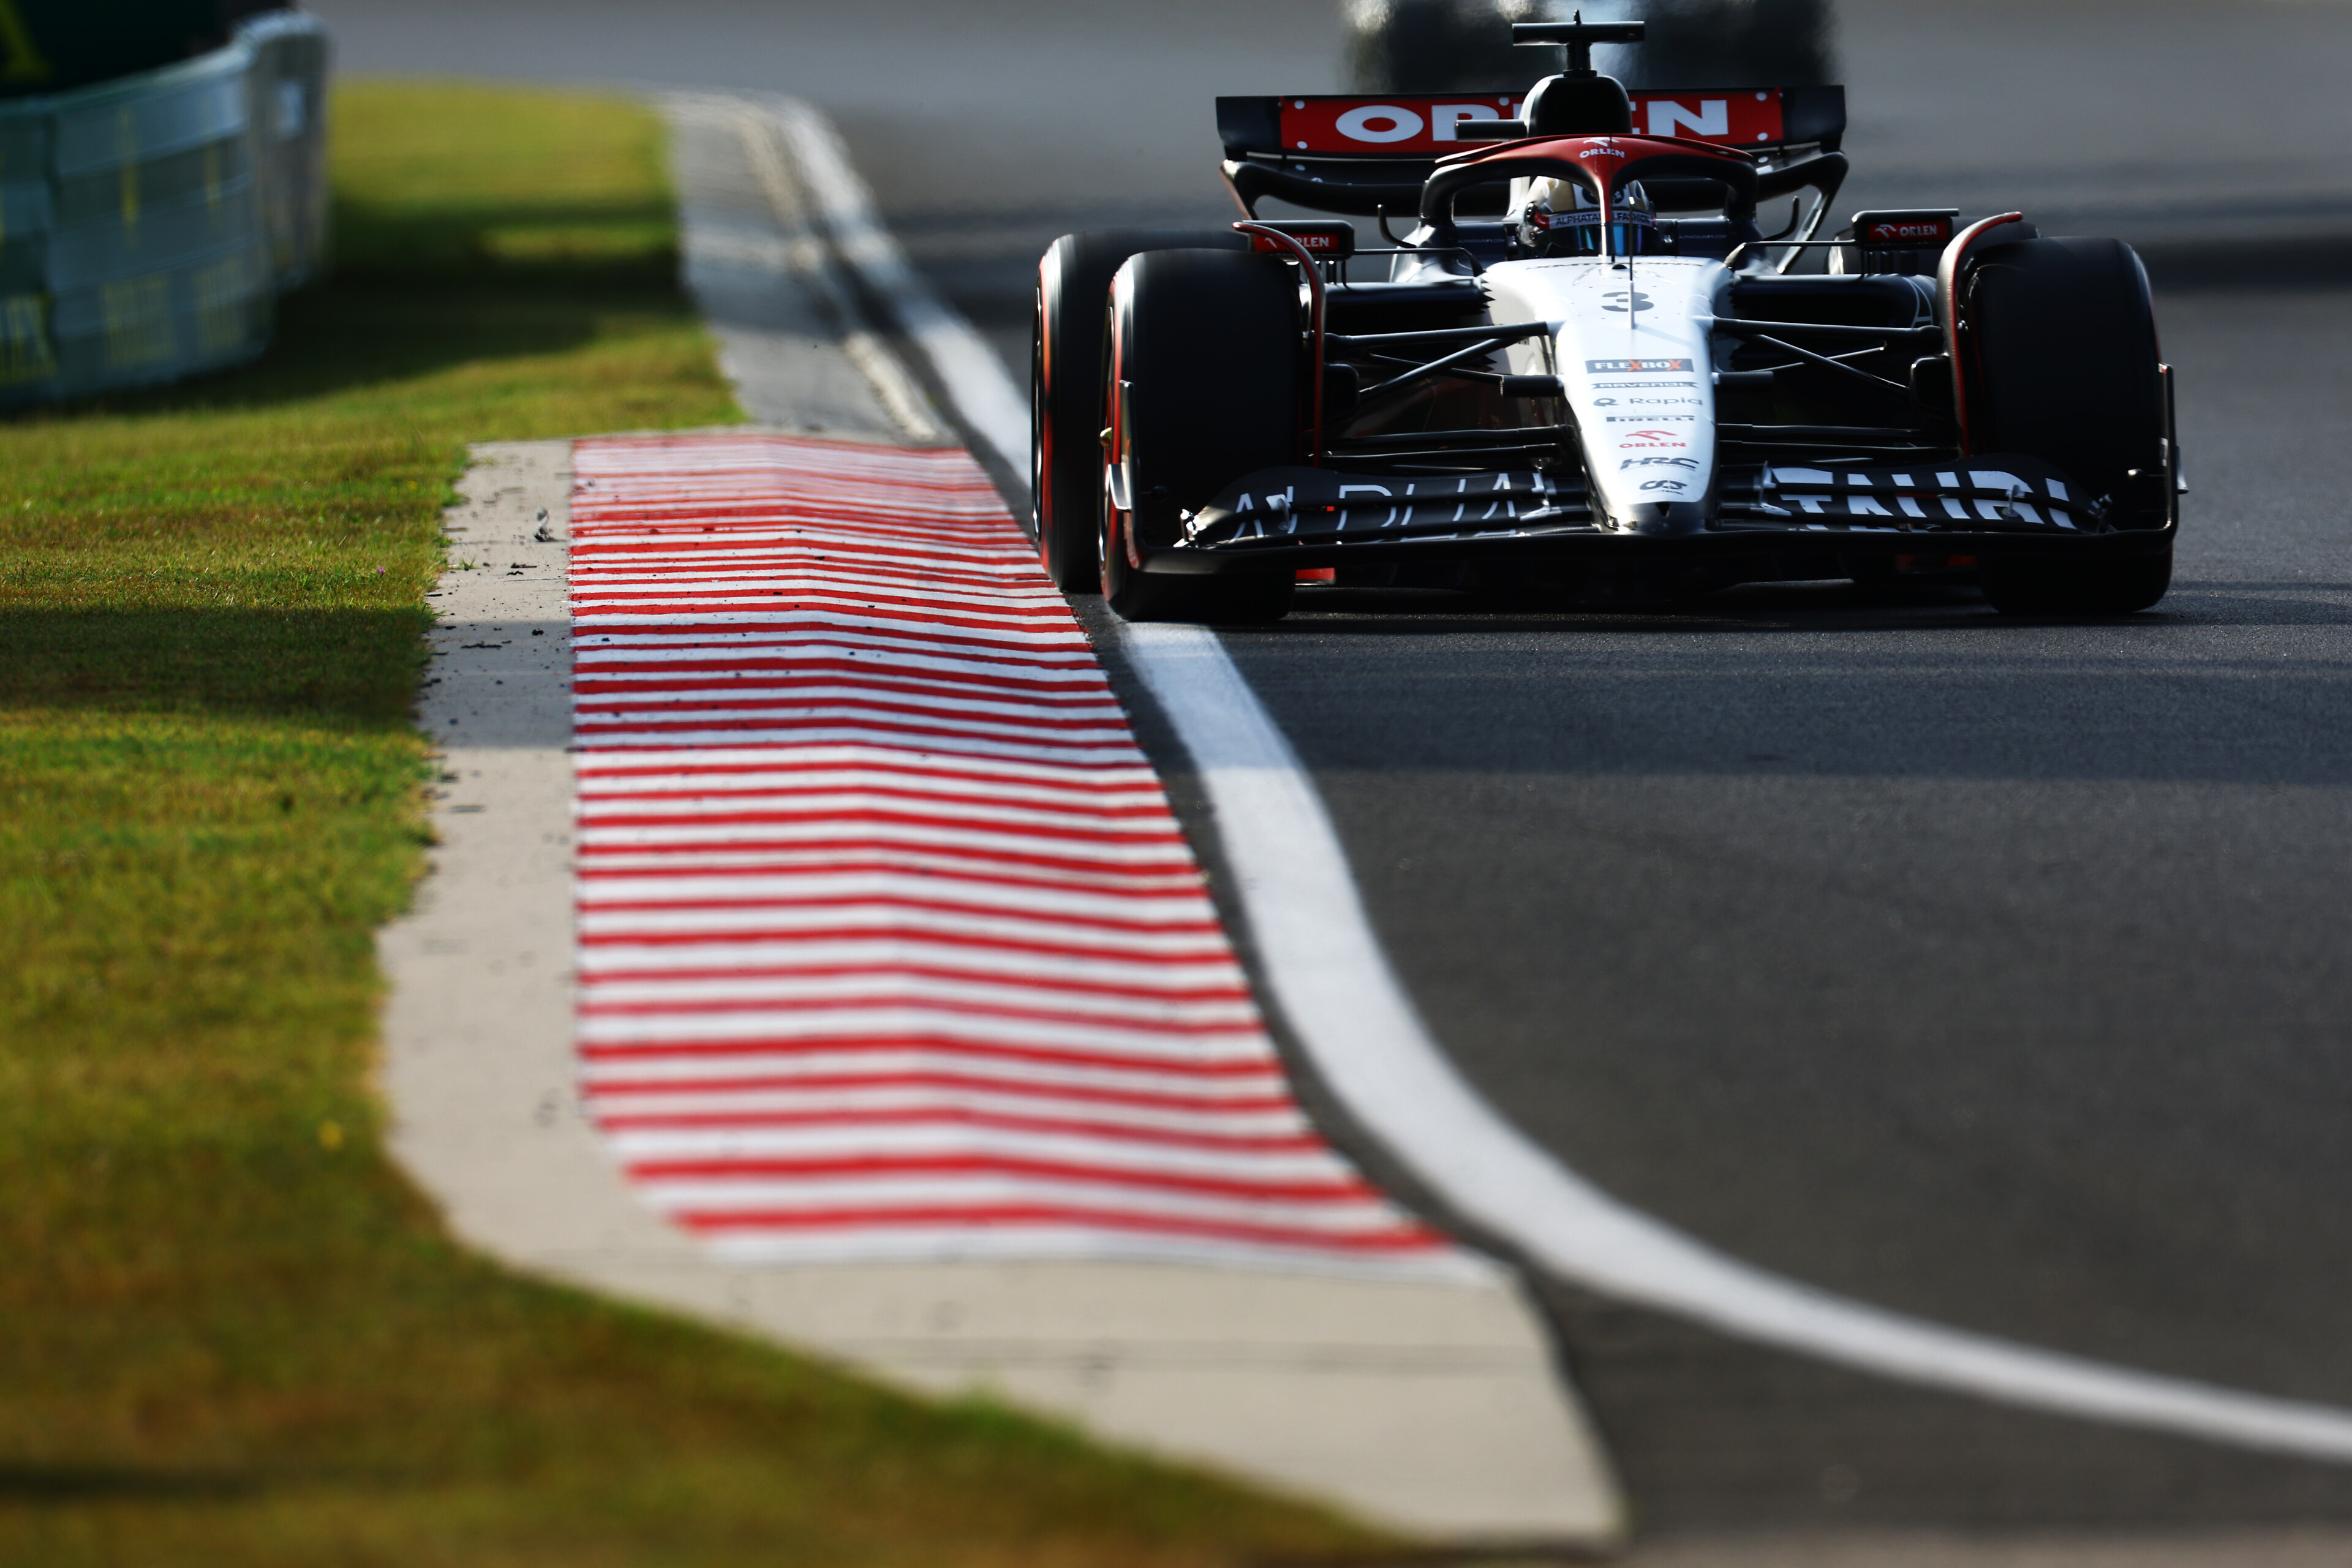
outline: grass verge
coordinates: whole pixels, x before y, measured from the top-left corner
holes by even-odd
[[[0,422],[0,1560],[44,1563],[720,1564],[1202,1564],[1374,1545],[1341,1521],[1205,1476],[1118,1454],[984,1405],[937,1406],[893,1395],[785,1353],[511,1277],[457,1248],[380,1152],[380,1108],[367,1086],[377,982],[370,932],[399,910],[421,865],[424,742],[409,724],[443,504],[467,441],[720,422],[735,412],[679,294],[657,122],[638,107],[585,97],[382,83],[344,88],[335,108],[339,268],[331,282],[287,302],[273,353],[233,376]]]

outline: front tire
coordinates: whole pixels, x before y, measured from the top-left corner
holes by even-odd
[[[1096,532],[1101,461],[1099,433],[1107,423],[1100,374],[1108,292],[1113,274],[1133,255],[1171,247],[1245,249],[1247,239],[1230,230],[1123,229],[1062,236],[1040,260],[1033,326],[1032,399],[1033,405],[1032,489],[1035,531],[1042,563],[1056,586],[1068,595],[1099,592]]]
[[[1987,561],[1981,572],[1982,591],[1989,603],[2001,614],[2016,616],[2116,616],[2133,614],[2151,607],[2168,592],[2174,555],[2168,543],[2159,551],[2111,562],[2078,563],[2038,566],[2012,562]]]
[[[1297,462],[1303,375],[1297,279],[1290,266],[1274,258],[1229,251],[1152,250],[1122,265],[1110,286],[1102,379],[1112,437],[1098,468],[1100,577],[1109,607],[1125,619],[1263,625],[1280,619],[1292,604],[1296,575],[1290,571],[1202,574],[1151,574],[1139,569],[1142,554],[1177,543],[1183,512],[1202,507],[1230,482],[1255,470]],[[1128,507],[1114,502],[1113,468],[1125,469]]]
[[[2066,475],[2084,510],[2120,531],[2161,529],[2171,509],[2166,396],[2146,271],[2130,247],[2109,238],[2024,239],[1997,247],[1969,274],[1964,316],[1971,336],[1967,387],[1973,451],[2024,453],[2051,461]],[[1985,558],[1981,577],[1986,599],[2004,614],[2117,616],[2148,608],[2169,588],[2171,545],[2158,547],[2101,559],[2043,563],[2032,556]]]

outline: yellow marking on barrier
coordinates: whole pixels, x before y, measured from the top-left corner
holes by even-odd
[[[127,107],[118,110],[116,128],[116,152],[122,161],[120,177],[121,218],[126,233],[126,246],[135,247],[140,208],[139,166],[137,163],[138,142],[136,125],[131,110]]]
[[[100,300],[106,335],[106,359],[110,369],[135,368],[168,361],[177,353],[170,308],[169,274],[158,272],[101,287]]]
[[[240,348],[247,336],[246,257],[240,253],[200,269],[192,278],[200,353],[209,356]]]
[[[47,328],[47,300],[38,293],[0,297],[0,385],[48,379],[57,374],[57,364]]]
[[[14,0],[0,0],[0,54],[5,54],[5,66],[0,66],[0,82],[35,84],[47,81],[54,70],[50,63],[41,55]]]

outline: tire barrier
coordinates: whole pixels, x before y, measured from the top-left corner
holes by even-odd
[[[67,92],[0,100],[0,408],[161,382],[234,364],[257,355],[270,339],[277,293],[317,276],[326,265],[328,235],[324,111],[331,43],[321,22],[293,12],[271,12],[239,24],[228,45],[189,60]]]

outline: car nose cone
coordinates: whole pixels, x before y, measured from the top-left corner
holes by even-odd
[[[1706,524],[1706,509],[1697,501],[1638,502],[1626,508],[1623,515],[1615,520],[1619,531],[1649,537],[1678,537],[1704,532]]]

